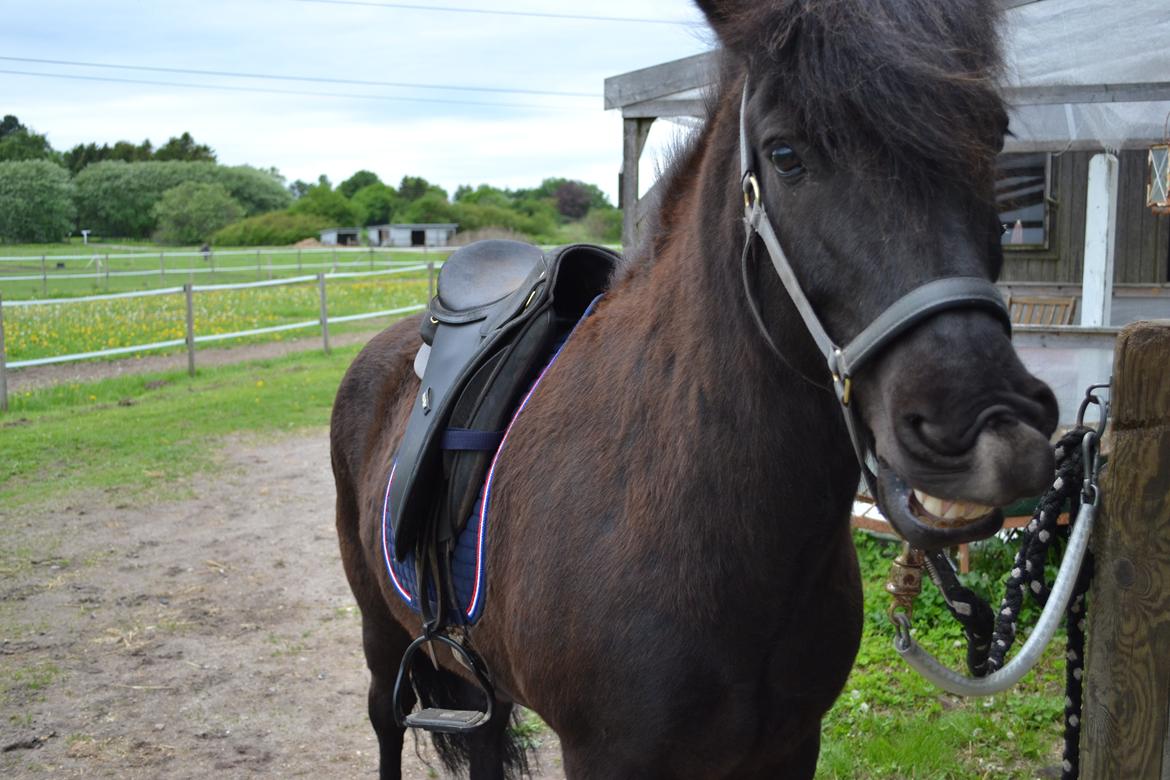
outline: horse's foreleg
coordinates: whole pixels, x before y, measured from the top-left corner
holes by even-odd
[[[363,646],[371,678],[368,696],[368,713],[379,742],[379,763],[381,780],[399,780],[401,776],[401,755],[405,730],[397,725],[394,715],[393,693],[400,660],[409,642],[409,634],[390,617],[370,616],[363,610]],[[408,688],[404,693],[403,707],[407,712],[414,706],[413,691]]]

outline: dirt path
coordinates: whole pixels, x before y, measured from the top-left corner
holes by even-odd
[[[340,566],[332,519],[333,490],[326,431],[273,441],[232,441],[222,451],[222,471],[175,488],[176,498],[147,505],[128,504],[115,492],[75,495],[63,506],[0,513],[4,552],[0,562],[0,777],[182,778],[279,776],[366,777],[376,774],[376,744],[365,714],[366,674],[360,648],[360,624]],[[418,741],[421,758],[411,753],[409,736],[404,776],[416,780],[441,776],[427,740]],[[537,778],[562,778],[555,736],[538,733]]]
[[[106,361],[91,361],[31,367],[10,371],[7,379],[9,392],[14,393],[61,384],[86,382],[117,377],[129,374],[184,370],[187,366],[187,353],[182,352],[169,355],[148,355],[140,358]],[[269,359],[297,352],[321,349],[322,343],[318,337],[244,345],[228,348],[199,348],[196,353],[196,367],[216,366],[253,360]],[[338,347],[365,343],[381,329],[330,335],[331,346]]]

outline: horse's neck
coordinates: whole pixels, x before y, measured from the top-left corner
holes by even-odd
[[[711,522],[722,523],[736,512],[747,523],[762,513],[816,512],[827,507],[841,507],[841,493],[851,491],[852,459],[833,397],[806,383],[771,355],[746,310],[738,265],[742,237],[719,226],[737,227],[736,203],[701,202],[700,178],[670,206],[679,210],[664,221],[670,236],[646,244],[661,246],[661,255],[643,263],[615,290],[607,329],[610,338],[641,344],[637,356],[623,364],[616,356],[615,372],[641,402],[618,407],[619,425],[647,429],[649,441],[663,442],[664,452],[649,467],[657,471],[655,484],[665,487],[663,501],[677,501],[680,513],[711,512]],[[734,168],[699,159],[690,162],[717,170]],[[710,506],[701,506],[704,497],[714,497]]]

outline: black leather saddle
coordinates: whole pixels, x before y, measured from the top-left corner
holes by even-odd
[[[556,343],[578,322],[593,299],[605,290],[621,257],[609,250],[592,245],[570,245],[546,254],[536,247],[515,241],[487,240],[461,248],[448,257],[438,276],[437,293],[423,319],[421,333],[424,343],[415,364],[422,381],[398,454],[389,497],[395,556],[399,560],[418,548],[420,538],[434,544],[452,540],[472,513],[485,474],[516,405],[547,362]]]

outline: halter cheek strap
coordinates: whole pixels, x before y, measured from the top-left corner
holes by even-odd
[[[895,301],[843,347],[837,345],[824,327],[804,292],[780,243],[762,200],[759,182],[752,168],[752,152],[748,142],[746,121],[748,86],[745,78],[740,115],[740,159],[745,208],[744,282],[753,316],[773,350],[792,367],[772,341],[764,326],[748,282],[746,259],[754,238],[760,236],[774,269],[826,362],[851,440],[869,490],[876,497],[876,477],[868,463],[869,448],[863,424],[852,402],[853,375],[893,341],[917,324],[938,313],[957,308],[976,308],[990,312],[1000,320],[1010,335],[1011,329],[1010,316],[999,291],[991,282],[983,278],[959,276],[936,279],[917,287]],[[813,384],[824,386],[802,373]]]

